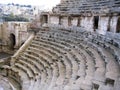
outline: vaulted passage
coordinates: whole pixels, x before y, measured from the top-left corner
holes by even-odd
[[[15,35],[11,33],[10,36],[10,48],[13,49],[14,49],[15,43],[16,45],[16,40]]]
[[[120,33],[120,18],[119,16],[117,23],[116,33]]]
[[[97,28],[98,29],[99,17],[100,16],[94,16],[94,30],[95,32]]]

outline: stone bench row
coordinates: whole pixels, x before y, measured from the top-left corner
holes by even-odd
[[[92,38],[92,42],[98,44],[98,45],[103,47],[104,48],[108,50],[113,54],[116,61],[120,64],[120,59],[119,55],[120,57],[120,52],[119,48],[116,47],[110,43],[104,41],[100,41],[98,38],[98,40],[94,38],[93,40]]]
[[[112,11],[116,11],[112,8],[117,7],[119,7],[120,3],[119,1],[89,1],[91,2],[87,1],[88,2],[84,1],[68,1],[64,2],[60,4],[58,4],[55,8],[54,6],[54,10],[55,12],[68,13],[66,12],[70,13],[69,12],[75,13],[76,11],[78,15],[79,13],[77,12],[85,13],[83,12],[88,12],[89,13],[94,11],[95,12],[105,12],[101,9],[106,9],[106,7],[110,8]],[[74,10],[74,12],[71,11]]]
[[[85,32],[76,34],[76,33],[66,31],[58,30],[52,30],[50,31],[40,31],[32,42],[30,46],[25,51],[17,60],[16,58],[15,65],[11,66],[12,70],[19,72],[20,75],[23,81],[27,76],[28,80],[26,81],[31,80],[37,81],[40,77],[41,78],[40,87],[44,89],[48,86],[51,88],[59,88],[59,86],[62,86],[62,90],[64,87],[64,89],[69,90],[71,86],[71,88],[87,89],[91,89],[93,85],[93,83],[99,85],[101,89],[103,85],[105,87],[106,87],[105,83],[108,79],[116,81],[117,75],[119,75],[119,69],[115,66],[114,58],[111,54],[110,52],[106,51],[107,50],[100,45],[95,43],[88,39],[90,34]],[[115,71],[111,70],[111,65],[114,65],[114,67],[113,67]],[[113,77],[114,72],[116,73]],[[56,86],[56,87],[53,86],[57,85]],[[98,74],[101,73],[100,75]],[[99,77],[100,79],[97,78]]]
[[[16,82],[16,84],[18,87],[19,90],[21,87],[21,85],[23,81],[22,82],[21,77],[18,72],[13,70],[9,67],[3,66],[4,70],[3,71],[5,74],[5,76],[14,82],[15,82],[13,85],[14,87],[15,85]]]
[[[94,38],[94,40],[96,39],[97,40],[97,39],[100,39],[99,42],[100,42],[99,44],[104,45],[105,46],[105,48],[110,48],[111,52],[114,54],[116,54],[114,56],[116,56],[116,58],[119,63],[119,51],[117,50],[117,52],[116,51],[117,48],[119,48],[118,44],[116,42],[114,42],[114,40],[111,39],[107,39],[106,37],[102,37],[98,35],[95,35],[95,37],[93,35],[92,38]],[[87,34],[85,35],[85,34],[83,34],[85,38],[86,36],[89,36],[89,34]],[[103,42],[100,42],[101,39],[102,38]],[[117,47],[117,48],[114,48],[114,46]],[[81,34],[77,36],[81,36]],[[111,41],[113,41],[112,43]],[[108,45],[107,43],[109,43]],[[112,51],[114,51],[113,53]],[[73,35],[73,34],[72,34]],[[96,37],[97,37],[97,38]],[[116,45],[117,45],[117,46]],[[114,52],[115,52],[115,53]]]
[[[111,79],[115,79],[114,80],[119,76],[120,70],[119,72],[119,67],[118,63],[116,63],[115,59],[110,52],[109,54],[109,51],[105,50],[103,50],[105,49],[101,47],[96,44],[92,43],[88,43],[91,44],[89,45],[96,49],[104,60],[106,64],[106,68],[110,70],[107,70],[106,74],[107,72],[111,72],[110,67],[110,64],[113,64],[111,65],[115,67],[112,68],[115,68],[113,69],[118,71],[115,71],[116,72],[117,72],[115,76],[111,76]],[[112,73],[114,73],[114,72],[113,70]],[[113,74],[108,74],[111,75]],[[108,77],[110,78],[109,75]],[[108,67],[107,65],[108,63]],[[114,64],[115,64],[115,65],[114,66]]]

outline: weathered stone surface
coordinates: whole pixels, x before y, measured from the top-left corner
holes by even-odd
[[[119,86],[120,68],[120,61],[117,59],[120,58],[120,48],[114,44],[114,38],[110,38],[110,37],[98,34],[93,32],[93,33],[83,30],[83,28],[79,28],[79,30],[74,28],[59,27],[59,30],[57,26],[50,27],[46,29],[40,29],[40,30],[30,44],[26,43],[27,45],[27,49],[26,47],[24,51],[21,51],[24,53],[14,55],[14,59],[13,57],[11,61],[11,66],[8,67],[4,66],[2,67],[5,75],[10,76],[16,75],[18,77],[15,77],[18,83],[22,86],[22,90],[34,90],[32,89],[38,90],[42,89],[43,90],[79,90],[81,89],[90,90],[98,89],[103,90],[118,90]],[[117,49],[117,53],[115,53],[116,51]],[[117,41],[120,42],[120,40]]]
[[[11,48],[11,44],[14,43],[14,48],[18,48],[28,39],[29,35],[28,31],[29,25],[29,23],[27,22],[3,22],[5,23],[1,23],[0,26],[0,39],[2,40],[1,43],[2,41],[2,46],[4,49],[1,49],[6,52],[8,51],[9,52],[10,47],[9,49],[10,46]],[[7,51],[5,51],[5,48],[6,48]]]
[[[18,84],[18,89],[27,90],[119,90],[120,86],[120,33],[119,35],[120,29],[120,20],[119,16],[120,0],[61,0],[61,3],[54,8],[52,13],[45,13],[45,12],[40,15],[40,24],[43,28],[37,28],[39,29],[34,38],[33,34],[22,47],[15,53],[10,62],[10,65],[2,65],[1,71],[6,77],[11,79]],[[15,25],[16,30],[20,31],[20,28],[18,24],[17,28]],[[17,32],[14,30],[10,30],[12,33]],[[6,27],[9,27],[11,25],[7,24]],[[13,88],[15,85],[13,82]]]
[[[60,4],[56,5],[57,6],[53,8],[53,13],[51,13],[47,14],[50,19],[53,19],[49,21],[48,20],[48,24],[54,24],[59,25],[59,24],[64,26],[65,27],[72,27],[70,26],[82,27],[86,29],[87,31],[96,32],[103,35],[107,33],[108,32],[119,33],[120,31],[120,19],[119,15],[120,11],[119,8],[120,10],[120,1],[112,0],[91,0],[62,0]],[[116,7],[119,10],[119,11],[116,11]],[[52,14],[53,16],[50,15]]]
[[[59,3],[56,7],[54,7],[53,11],[57,13],[67,13],[72,14],[70,13],[75,14],[83,14],[87,13],[98,14],[102,14],[107,13],[105,14],[110,13],[115,13],[117,12],[118,14],[120,7],[120,1],[116,0],[62,0],[60,5]]]

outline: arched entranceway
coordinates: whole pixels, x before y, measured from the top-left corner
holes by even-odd
[[[10,36],[10,48],[13,49],[14,49],[14,47],[16,43],[16,39],[15,35],[11,33]]]
[[[120,16],[117,21],[116,33],[120,33]]]
[[[94,16],[94,30],[95,32],[97,28],[98,29],[99,20],[99,16]]]

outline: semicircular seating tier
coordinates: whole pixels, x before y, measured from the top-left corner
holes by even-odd
[[[7,72],[7,76],[12,77],[20,84],[22,90],[119,90],[120,86],[120,39],[116,39],[112,38],[106,36],[93,33],[84,31],[82,29],[78,31],[76,30],[68,30],[52,28],[47,29],[49,30],[43,29],[41,29],[37,34],[25,51],[17,58],[15,60],[14,64],[9,66],[10,67],[4,67],[4,72]]]
[[[120,0],[63,0],[63,2],[59,3],[61,4],[55,5],[57,6],[53,8],[53,12],[60,13],[71,14],[75,15],[73,14],[77,14],[80,15],[78,14],[89,13],[96,13],[100,14],[105,13],[118,13],[120,10]]]

